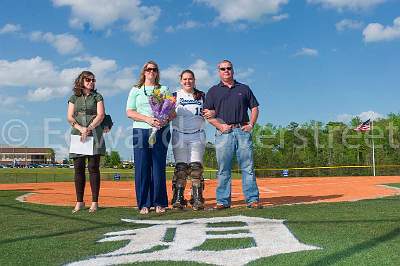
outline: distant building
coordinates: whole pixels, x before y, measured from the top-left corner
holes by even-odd
[[[18,147],[0,146],[0,164],[10,165],[14,165],[16,164],[24,166],[31,164],[47,164],[54,163],[55,159],[55,154],[53,148],[42,148],[22,147]]]

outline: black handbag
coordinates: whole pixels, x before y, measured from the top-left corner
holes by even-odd
[[[102,128],[105,129],[103,128],[108,127],[110,129],[112,128],[113,124],[113,122],[111,116],[106,114],[101,124]]]

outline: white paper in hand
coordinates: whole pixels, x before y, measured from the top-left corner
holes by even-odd
[[[93,155],[94,140],[92,136],[88,136],[85,141],[86,142],[82,142],[79,135],[71,135],[70,151],[68,152],[72,153],[86,155]]]

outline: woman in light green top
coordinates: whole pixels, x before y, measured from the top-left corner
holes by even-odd
[[[163,124],[153,116],[149,102],[149,98],[153,93],[155,89],[159,89],[164,93],[169,93],[168,87],[160,85],[159,67],[154,61],[148,61],[142,68],[138,84],[133,87],[130,92],[127,101],[126,112],[128,117],[133,120],[133,147],[135,167],[135,187],[137,203],[140,214],[147,214],[151,207],[155,207],[156,213],[164,213],[168,203],[166,187],[166,158],[168,146],[171,137],[169,125],[169,121]],[[153,127],[159,128],[156,134],[156,142],[153,146],[149,146],[148,140]]]

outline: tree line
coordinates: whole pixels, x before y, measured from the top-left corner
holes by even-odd
[[[373,129],[366,132],[358,132],[354,130],[363,121],[358,117],[353,118],[350,123],[336,122],[329,122],[325,124],[317,121],[311,121],[301,124],[293,122],[286,126],[275,126],[272,124],[256,125],[252,131],[255,169],[276,168],[294,168],[328,166],[372,166],[372,144],[374,144],[375,158],[377,169],[377,174],[381,175],[392,174],[398,174],[399,168],[393,165],[400,165],[400,114],[391,113],[384,118],[373,121]],[[291,171],[295,175],[299,176],[330,175],[371,175],[371,168],[351,168],[300,170]],[[208,142],[204,158],[204,163],[207,167],[216,168],[215,147]],[[265,170],[267,175],[279,175],[281,171]],[[237,169],[237,163],[233,166]]]

